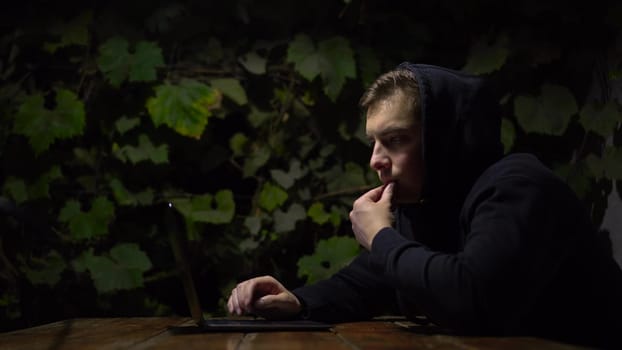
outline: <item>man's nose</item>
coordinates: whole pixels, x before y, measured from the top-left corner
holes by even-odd
[[[390,160],[387,154],[385,149],[377,141],[374,145],[372,153],[370,160],[370,166],[373,170],[378,171],[390,167]]]

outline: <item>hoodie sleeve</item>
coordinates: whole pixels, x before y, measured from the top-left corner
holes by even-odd
[[[401,293],[410,295],[420,309],[435,323],[459,331],[472,332],[506,332],[516,329],[525,314],[554,275],[571,250],[576,248],[578,232],[590,230],[580,221],[584,216],[577,209],[563,204],[577,202],[561,183],[547,178],[497,173],[493,176],[485,177],[466,200],[461,216],[461,228],[464,239],[463,247],[457,254],[449,254],[431,250],[418,242],[409,240],[399,235],[392,227],[381,230],[374,239],[370,256],[372,269],[385,276],[388,282]]]
[[[395,312],[394,291],[387,285],[385,280],[375,273],[369,267],[369,252],[363,252],[347,266],[328,279],[320,281],[314,284],[298,288],[292,291],[299,299],[304,306],[303,318],[334,323],[351,321],[364,320],[388,312]]]

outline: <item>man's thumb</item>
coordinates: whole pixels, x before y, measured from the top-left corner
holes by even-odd
[[[276,300],[276,296],[274,295],[267,295],[260,297],[255,303],[255,307],[262,309],[272,307]]]

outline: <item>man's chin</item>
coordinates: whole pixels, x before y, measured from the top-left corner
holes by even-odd
[[[406,191],[402,190],[400,192],[400,188],[398,184],[396,184],[396,186],[392,200],[393,204],[409,204],[418,203],[420,200],[420,195],[418,194],[407,193]]]
[[[393,203],[397,205],[401,205],[414,204],[419,202],[419,199],[417,198],[394,198]]]

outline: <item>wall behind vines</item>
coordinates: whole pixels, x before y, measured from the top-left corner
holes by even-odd
[[[190,242],[189,256],[206,313],[222,315],[224,298],[238,280],[260,274],[271,273],[291,287],[321,279],[347,263],[359,250],[346,219],[353,199],[378,181],[367,165],[369,150],[363,134],[363,121],[356,105],[363,90],[377,75],[406,60],[444,66],[490,77],[502,93],[503,141],[507,152],[528,151],[536,154],[572,186],[591,212],[596,226],[606,221],[614,242],[621,242],[612,203],[619,203],[622,174],[621,118],[622,90],[622,6],[612,2],[592,2],[570,7],[567,3],[530,1],[510,5],[488,0],[457,5],[446,2],[410,2],[408,6],[369,0],[321,0],[312,2],[235,0],[226,2],[175,1],[158,2],[53,4],[44,1],[16,3],[1,15],[0,60],[0,315],[2,331],[79,316],[188,314],[170,240],[171,225],[165,214],[170,203],[181,219],[174,223]]]

